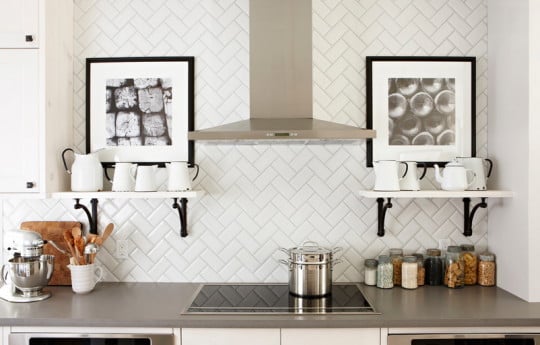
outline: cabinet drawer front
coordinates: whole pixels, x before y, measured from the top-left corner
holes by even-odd
[[[296,345],[300,344],[319,345],[327,345],[331,344],[342,345],[380,345],[380,329],[350,329],[345,328],[309,329],[281,329],[281,345]]]
[[[181,330],[182,334],[182,345],[251,345],[255,344],[260,345],[280,345],[280,329],[251,329],[247,328],[237,329],[222,329],[184,328]]]

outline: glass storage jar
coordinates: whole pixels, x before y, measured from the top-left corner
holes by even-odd
[[[402,280],[401,284],[402,288],[409,289],[415,289],[418,287],[417,280],[418,265],[417,261],[418,261],[417,257],[413,256],[404,256],[402,266]]]
[[[448,246],[445,261],[444,285],[450,288],[460,288],[464,286],[464,262],[460,246]]]
[[[378,263],[376,259],[366,259],[364,263],[364,282],[366,285],[375,286],[377,282],[377,267]]]
[[[488,252],[486,252],[479,255],[478,274],[478,284],[482,286],[494,286],[496,283],[496,269],[495,254]]]
[[[428,285],[442,285],[443,269],[443,263],[440,250],[435,248],[430,248],[432,249],[427,249],[426,256],[427,256],[424,263],[426,275],[425,280]]]
[[[461,247],[465,268],[464,266],[464,285],[475,285],[477,282],[477,276],[478,260],[476,255],[474,252],[475,250],[474,245],[468,244],[463,244],[459,247]]]
[[[390,255],[390,259],[393,266],[393,282],[394,286],[400,286],[402,278],[401,277],[401,268],[403,260],[403,250],[399,248],[391,248],[389,251]]]
[[[412,254],[417,258],[418,271],[417,272],[417,282],[418,286],[423,286],[425,283],[425,274],[424,259],[424,255],[419,253]]]
[[[381,255],[378,257],[377,276],[377,287],[385,289],[393,287],[393,266],[388,255]]]

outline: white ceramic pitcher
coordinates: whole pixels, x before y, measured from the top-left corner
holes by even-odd
[[[408,166],[406,162],[400,162],[393,160],[382,160],[374,162],[375,179],[375,183],[374,190],[379,191],[400,191],[400,180],[406,175],[408,170]],[[399,173],[399,165],[401,164],[405,166],[405,173],[400,178]]]
[[[142,191],[146,192],[157,191],[156,175],[158,167],[157,165],[139,165],[136,170],[135,185],[135,191],[142,192]]]
[[[168,172],[168,176],[167,191],[186,191],[191,190],[192,187],[191,182],[197,178],[199,172],[199,168],[197,164],[194,164],[197,170],[194,178],[193,179],[190,177],[189,168],[188,162],[184,161],[176,161],[165,164]]]
[[[471,157],[457,157],[456,161],[462,164],[465,168],[473,171],[476,175],[476,179],[472,184],[467,187],[467,190],[487,190],[487,180],[490,176],[492,171],[493,166],[493,162],[489,159],[485,158]],[[486,161],[488,163],[489,167],[486,175],[485,165]]]
[[[115,167],[114,176],[112,182],[112,191],[121,192],[129,192],[134,190],[135,180],[137,165],[132,163],[122,162],[116,162]]]
[[[61,156],[66,172],[71,175],[71,190],[79,192],[93,192],[103,190],[103,169],[96,153],[82,154],[75,153],[73,149],[67,148],[63,150]],[[65,159],[65,155],[68,151],[72,152],[75,157],[70,170],[68,167]]]
[[[403,178],[399,180],[400,186],[400,190],[407,191],[416,191],[420,190],[420,180],[426,175],[427,167],[424,163],[418,163],[415,161],[406,161],[407,166],[406,167],[407,170]],[[418,178],[417,168],[420,164],[423,168],[422,174]]]

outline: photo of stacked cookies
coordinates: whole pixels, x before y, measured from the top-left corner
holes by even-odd
[[[132,146],[171,145],[171,134],[172,116],[171,112],[172,92],[172,83],[170,78],[136,78],[132,79],[106,79],[106,134],[107,146]]]
[[[453,145],[455,141],[455,78],[389,78],[388,83],[388,106],[389,128],[389,145]]]

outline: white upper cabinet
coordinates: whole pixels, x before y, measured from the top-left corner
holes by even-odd
[[[39,44],[39,0],[0,0],[0,48],[36,48]]]
[[[23,196],[46,196],[49,192],[67,191],[69,178],[64,172],[61,165],[60,154],[65,147],[72,146],[73,80],[73,7],[72,1],[60,0],[0,0],[0,114],[0,192],[1,196],[15,197],[18,193]],[[31,36],[28,41],[23,37],[27,34]],[[39,48],[37,42],[39,36]]]
[[[35,191],[35,187],[40,185],[39,176],[39,148],[36,142],[39,137],[39,109],[38,102],[39,94],[38,71],[38,51],[33,49],[0,49],[0,103],[2,107],[0,114],[0,127],[2,131],[0,138],[0,190],[4,192],[30,192]]]

